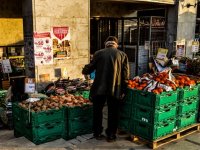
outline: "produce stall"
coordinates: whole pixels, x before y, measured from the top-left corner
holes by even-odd
[[[167,137],[172,134],[178,137],[181,131],[187,128],[192,126],[197,127],[196,130],[200,130],[197,123],[199,108],[199,87],[198,83],[200,82],[199,78],[182,74],[173,74],[172,75],[170,71],[153,74],[145,74],[140,77],[136,77],[129,81],[129,86],[128,93],[124,101],[121,106],[120,115],[120,119],[119,128],[129,132],[138,138],[144,139],[151,143],[151,148],[157,148],[159,140],[164,139],[168,142]]]
[[[17,137],[24,136],[35,144],[39,144],[54,140],[60,138],[68,140],[80,135],[90,133],[92,132],[93,109],[92,104],[89,100],[89,90],[90,86],[87,81],[85,81],[78,79],[71,80],[67,79],[60,80],[48,85],[43,91],[43,95],[42,93],[36,94],[38,93],[29,94],[29,98],[25,100],[18,102],[13,103],[13,112],[14,132],[14,136]]]

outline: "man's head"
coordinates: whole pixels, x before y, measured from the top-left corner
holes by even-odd
[[[109,36],[104,43],[106,48],[109,47],[113,47],[117,48],[118,46],[118,39],[114,36]]]

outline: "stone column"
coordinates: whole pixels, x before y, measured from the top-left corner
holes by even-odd
[[[191,46],[192,40],[193,40],[195,36],[196,14],[197,16],[197,0],[179,0],[178,16],[177,33],[177,40],[180,40],[185,39],[186,41],[186,56],[188,57],[192,57]]]
[[[169,51],[168,53],[168,57],[170,57],[175,53],[174,50],[174,46],[173,48],[174,42],[175,41],[176,41],[177,32],[177,28],[178,12],[178,4],[175,4],[177,5],[171,6],[168,8],[167,21],[168,21],[167,24],[167,47]]]
[[[23,0],[24,18],[24,26],[25,52],[27,52],[26,57],[28,61],[28,58],[31,63],[27,62],[27,67],[32,68],[32,63],[34,64],[35,70],[31,69],[27,70],[27,75],[36,77],[37,80],[40,74],[50,74],[50,81],[56,79],[55,74],[55,69],[59,69],[67,71],[67,76],[73,79],[73,78],[84,77],[81,73],[83,66],[88,63],[89,59],[89,44],[90,46],[89,39],[90,39],[89,35],[90,5],[89,0],[72,0],[74,1],[66,0],[55,0],[57,1],[49,0]],[[70,28],[71,41],[70,39],[71,45],[71,58],[59,60],[55,60],[53,65],[46,65],[35,67],[34,61],[34,57],[32,52],[34,52],[33,43],[33,32],[49,32],[54,26],[58,27],[67,26]]]
[[[22,10],[23,20],[24,38],[24,48],[25,62],[26,76],[34,78],[35,76],[35,70],[34,57],[33,40],[33,7],[32,0],[23,0],[22,3]]]

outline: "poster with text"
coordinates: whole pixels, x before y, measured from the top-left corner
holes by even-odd
[[[71,54],[71,50],[70,37],[70,31],[69,27],[52,27],[52,34],[53,54],[54,58],[61,58],[65,57],[66,58],[70,58]]]
[[[35,32],[34,35],[34,51],[35,65],[44,65],[53,64],[53,51],[52,46],[51,33],[49,32],[45,32],[41,33]]]

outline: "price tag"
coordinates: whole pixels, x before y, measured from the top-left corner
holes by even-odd
[[[33,78],[26,78],[25,81],[25,93],[35,93],[35,79]]]
[[[199,41],[195,40],[197,41],[193,41],[192,44],[192,51],[193,53],[197,53],[199,50]]]

